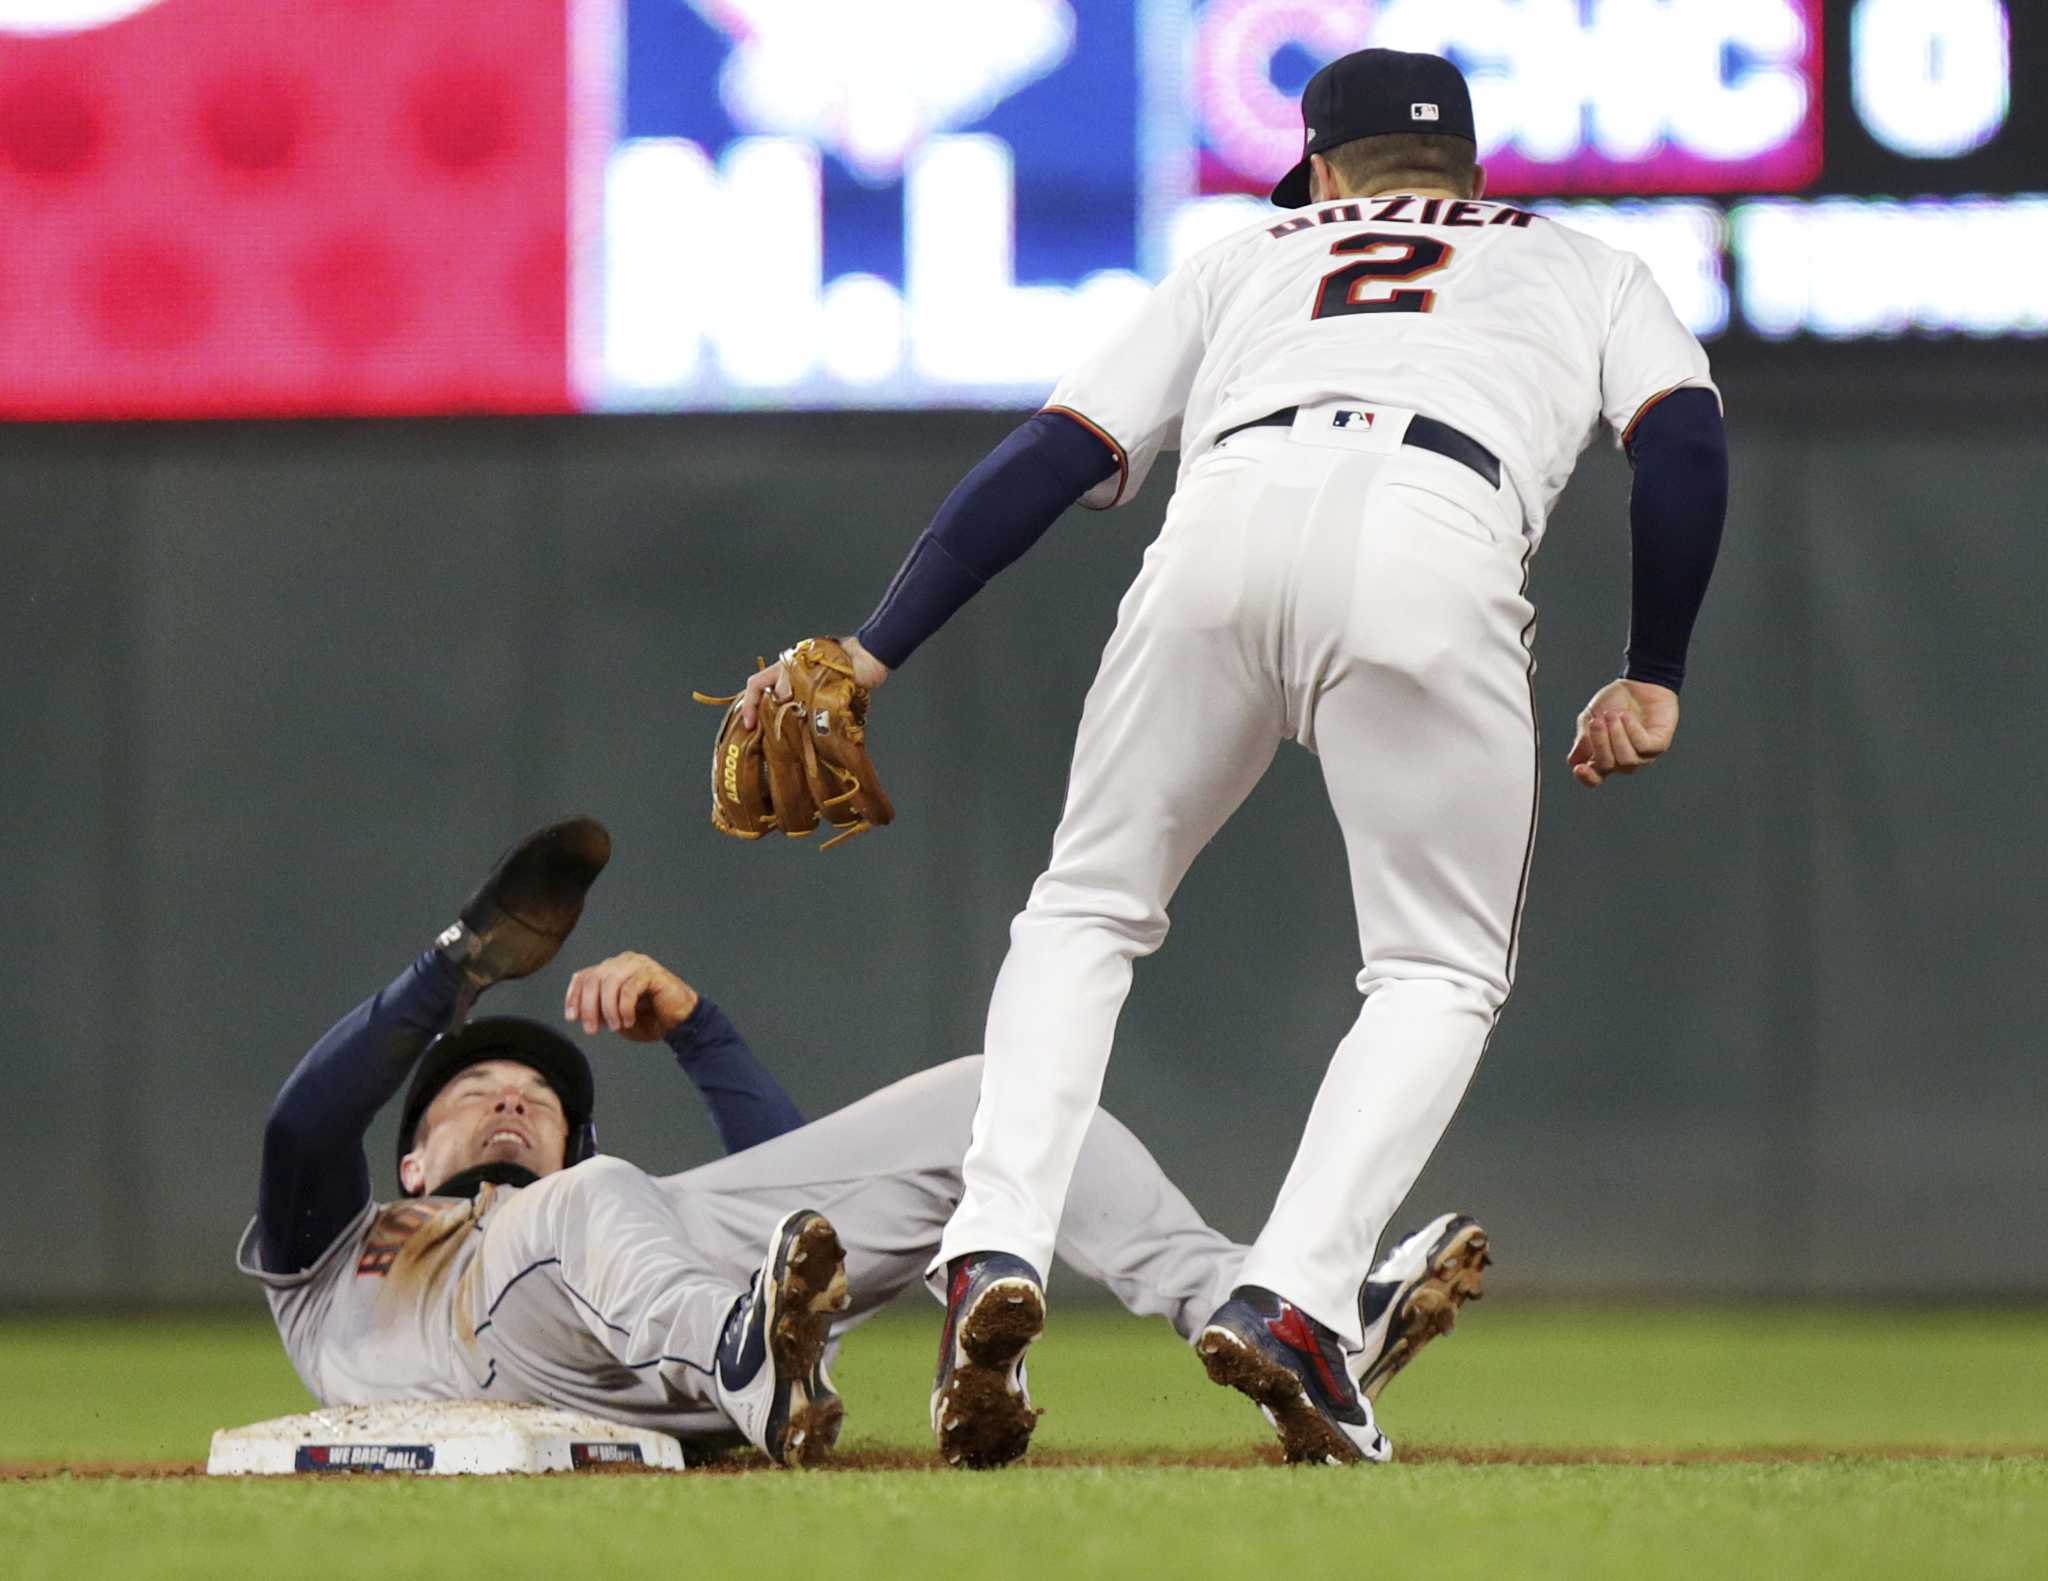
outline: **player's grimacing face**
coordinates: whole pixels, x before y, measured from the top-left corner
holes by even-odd
[[[513,1060],[487,1060],[460,1071],[434,1097],[422,1117],[421,1140],[401,1166],[408,1190],[426,1193],[455,1174],[487,1163],[520,1165],[539,1177],[562,1169],[569,1126],[559,1099],[539,1071]]]

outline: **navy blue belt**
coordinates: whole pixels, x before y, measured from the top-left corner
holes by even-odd
[[[1438,454],[1468,467],[1497,489],[1500,485],[1501,471],[1499,459],[1490,449],[1451,425],[1419,414],[1412,417],[1402,443]],[[1248,429],[1263,427],[1287,427],[1293,424],[1298,408],[1289,407],[1252,421],[1234,426],[1217,437],[1218,444]]]

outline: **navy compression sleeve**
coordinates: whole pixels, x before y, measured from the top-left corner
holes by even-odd
[[[773,1139],[806,1123],[794,1102],[759,1061],[734,1025],[714,1002],[700,995],[698,1007],[664,1039],[708,1106],[723,1146],[731,1153]]]
[[[1091,488],[1116,472],[1117,459],[1105,443],[1073,419],[1055,412],[1040,412],[1016,429],[953,490],[913,546],[878,606],[857,634],[864,648],[893,669],[899,666],[987,582],[1027,551],[1062,513]]]
[[[1728,453],[1723,418],[1713,391],[1683,387],[1644,411],[1626,440],[1635,475],[1631,499],[1632,575],[1632,617],[1623,676],[1679,689],[1684,679],[1688,644],[1715,564],[1723,530],[1728,492]]]
[[[257,1213],[260,1257],[266,1271],[289,1274],[311,1267],[372,1197],[363,1140],[378,1111],[399,1091],[420,1053],[453,1016],[461,981],[458,971],[430,948],[387,987],[344,1017],[306,1054],[277,1095],[264,1131]]]

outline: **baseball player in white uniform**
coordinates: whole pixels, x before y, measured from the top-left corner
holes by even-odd
[[[1536,817],[1538,771],[1526,574],[1552,505],[1603,420],[1635,464],[1633,618],[1625,671],[1589,702],[1568,760],[1588,787],[1650,764],[1672,744],[1687,644],[1717,550],[1726,498],[1726,439],[1706,357],[1639,259],[1513,205],[1485,200],[1466,83],[1448,60],[1373,48],[1332,62],[1306,88],[1304,157],[1273,193],[1284,213],[1197,253],[1162,281],[1135,322],[1060,382],[1049,403],[954,491],[849,649],[872,686],[1075,501],[1102,510],[1130,501],[1163,449],[1182,455],[1171,509],[1122,605],[1080,724],[1065,812],[995,985],[964,1195],[931,1270],[949,1305],[932,1408],[941,1453],[958,1464],[995,1464],[1024,1452],[1033,1423],[1020,1362],[1044,1323],[1043,1272],[1136,959],[1160,947],[1177,883],[1289,739],[1317,753],[1349,858],[1361,957],[1359,1018],[1335,1051],[1283,1188],[1232,1292],[1197,1338],[1208,1372],[1259,1403],[1293,1460],[1382,1459],[1386,1444],[1344,1365],[1367,1341],[1355,1280],[1456,1110],[1510,990]]]
[[[266,1125],[256,1213],[240,1243],[238,1266],[262,1285],[295,1369],[323,1405],[438,1399],[552,1403],[671,1433],[703,1447],[748,1440],[782,1465],[817,1461],[834,1446],[844,1414],[827,1365],[841,1335],[920,1278],[956,1203],[981,1062],[962,1058],[918,1072],[811,1124],[717,1006],[651,957],[628,951],[575,973],[563,1012],[589,1032],[666,1044],[710,1110],[729,1156],[675,1175],[655,1176],[596,1150],[594,1077],[577,1045],[544,1024],[511,1016],[468,1017],[479,993],[545,966],[571,931],[611,848],[601,824],[572,818],[520,841],[432,948],[325,1034],[286,1081]],[[1129,1130],[1104,1113],[1089,1122],[1058,1247],[1065,1262],[1139,1313],[1162,1315],[1190,1341],[1233,1286],[1247,1251],[1207,1225]],[[1470,1218],[1446,1214],[1413,1236],[1364,1278],[1357,1298],[1375,1314],[1375,1342],[1358,1366],[1359,1387],[1375,1394],[1479,1289],[1485,1234]],[[395,1200],[375,1200],[362,1140],[376,1113],[403,1089]]]

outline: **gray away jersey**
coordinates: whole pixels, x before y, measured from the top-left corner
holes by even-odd
[[[475,1199],[423,1198],[369,1204],[309,1270],[276,1274],[261,1267],[255,1222],[244,1232],[236,1257],[240,1271],[260,1281],[291,1362],[307,1389],[323,1404],[367,1404],[391,1401],[483,1398],[490,1367],[476,1346],[483,1223],[504,1194],[487,1184]]]

